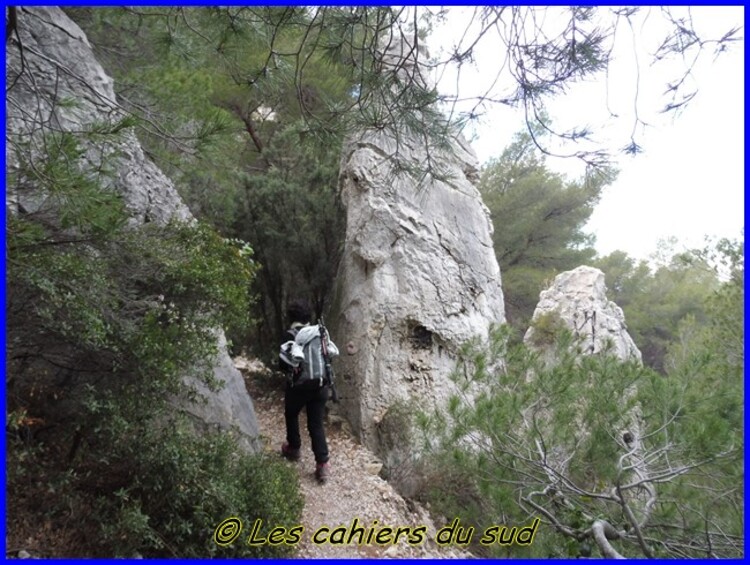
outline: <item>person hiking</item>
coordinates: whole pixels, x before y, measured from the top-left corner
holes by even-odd
[[[281,448],[281,454],[290,461],[298,461],[300,457],[301,441],[298,415],[305,407],[307,419],[307,426],[316,463],[315,476],[319,482],[324,483],[328,480],[330,472],[329,455],[324,425],[325,406],[330,394],[330,383],[322,378],[315,378],[320,372],[318,366],[325,362],[321,350],[330,356],[339,354],[337,348],[328,338],[327,333],[319,330],[320,326],[310,326],[311,312],[306,302],[301,300],[296,300],[289,305],[287,312],[290,325],[284,336],[280,357],[280,367],[287,376],[284,403],[284,408],[286,427],[286,439]]]

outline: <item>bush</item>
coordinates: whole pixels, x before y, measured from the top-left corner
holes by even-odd
[[[442,411],[419,417],[433,464],[432,472],[442,479],[431,481],[432,491],[427,493],[436,510],[462,518],[462,522],[478,526],[528,524],[530,517],[540,517],[542,524],[531,546],[494,544],[482,549],[495,556],[573,557],[590,555],[594,546],[605,557],[610,549],[625,555],[697,557],[709,554],[719,557],[735,557],[743,553],[741,412],[732,398],[737,383],[729,383],[726,372],[708,391],[705,386],[711,357],[703,351],[683,373],[663,376],[634,362],[623,362],[605,353],[579,357],[568,336],[560,335],[552,360],[543,359],[523,345],[503,347],[509,336],[507,329],[492,336],[490,348],[468,348],[455,375],[464,387]],[[593,535],[595,525],[606,523],[611,529],[608,543]],[[494,362],[499,354],[505,363]]]
[[[303,500],[299,492],[298,478],[294,469],[280,461],[263,456],[238,453],[230,435],[218,433],[196,438],[185,423],[178,420],[160,430],[152,429],[123,440],[67,469],[60,465],[53,447],[24,441],[14,434],[8,444],[8,546],[23,547],[40,556],[113,557],[283,557],[294,549],[289,546],[246,546],[244,536],[228,547],[218,547],[213,538],[216,527],[227,517],[240,517],[247,528],[258,518],[263,520],[262,536],[275,526],[290,528],[299,524]]]
[[[61,134],[54,151],[22,166],[9,180],[19,199],[42,202],[7,219],[8,288],[7,315],[8,472],[9,538],[25,545],[34,540],[46,555],[131,556],[137,552],[151,556],[218,556],[220,548],[211,542],[215,526],[229,515],[261,517],[271,525],[295,524],[301,504],[292,472],[263,458],[237,454],[229,435],[213,434],[197,438],[168,404],[167,398],[187,392],[184,377],[192,374],[212,385],[211,357],[217,352],[216,328],[241,328],[249,323],[250,287],[257,271],[247,247],[223,240],[210,226],[198,223],[147,224],[129,228],[121,199],[98,184],[96,174],[87,174],[81,167],[83,154],[73,136]],[[240,546],[221,555],[247,556],[284,554],[286,548]]]
[[[532,331],[530,340],[532,344],[538,347],[548,347],[554,345],[560,337],[562,332],[566,329],[565,324],[557,311],[550,311],[542,314],[534,319],[531,324]]]
[[[298,479],[295,471],[283,462],[260,455],[238,454],[230,435],[216,433],[196,439],[188,427],[178,424],[148,435],[145,445],[142,436],[137,443],[118,446],[115,466],[131,477],[129,483],[115,492],[117,503],[113,505],[108,498],[99,498],[102,505],[102,549],[113,548],[116,556],[130,556],[137,553],[147,557],[278,557],[290,554],[291,547],[284,545],[247,546],[243,537],[228,547],[221,547],[214,542],[214,530],[226,518],[239,517],[249,531],[249,525],[259,518],[263,520],[262,535],[278,525],[287,529],[299,524],[303,501],[298,489]]]

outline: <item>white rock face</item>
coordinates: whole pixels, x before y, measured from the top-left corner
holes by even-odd
[[[532,318],[532,323],[524,338],[524,342],[533,344],[536,330],[532,324],[546,314],[556,312],[567,328],[582,338],[583,354],[596,354],[612,346],[611,352],[620,359],[641,361],[641,354],[627,330],[622,309],[606,297],[605,274],[598,269],[586,266],[581,266],[576,269],[559,274],[554,280],[551,286],[540,294],[540,299]]]
[[[18,7],[18,29],[23,49],[23,63],[15,36],[6,44],[7,140],[6,153],[8,172],[18,171],[19,157],[15,149],[22,146],[33,155],[40,155],[53,132],[86,132],[104,124],[114,125],[125,116],[116,101],[112,80],[99,64],[83,31],[58,8]],[[131,224],[136,225],[150,221],[164,223],[171,219],[194,221],[171,182],[155,164],[146,157],[132,128],[126,128],[116,136],[78,136],[84,153],[78,164],[86,173],[96,177],[101,184],[122,195],[131,213]],[[211,392],[201,383],[193,383],[201,392],[205,402],[185,404],[186,410],[207,426],[239,430],[242,445],[251,450],[259,434],[252,402],[246,391],[241,374],[234,368],[228,355],[222,332],[218,337],[221,353],[215,363],[214,375],[225,387],[218,393]],[[6,209],[11,213],[30,212],[45,206],[45,195],[35,186],[20,179],[6,193]]]
[[[227,351],[227,343],[223,332],[219,331],[217,335],[219,353],[214,362],[212,370],[214,378],[221,384],[220,390],[212,390],[201,381],[193,378],[185,377],[185,383],[197,390],[202,400],[191,402],[184,399],[178,401],[178,406],[194,418],[199,428],[215,430],[227,430],[240,431],[235,435],[240,446],[247,451],[255,451],[259,449],[259,428],[252,400],[248,393],[241,373],[235,366]]]
[[[476,178],[478,166],[474,152],[460,136],[450,140],[452,151],[430,147],[430,161],[439,168],[439,178],[410,176],[404,168],[424,172],[428,167],[423,138],[364,130],[349,140],[344,149],[340,175],[340,190],[348,214],[345,246],[337,277],[337,288],[330,324],[333,336],[343,353],[335,363],[342,410],[363,442],[392,466],[382,420],[395,403],[404,402],[426,410],[443,403],[454,390],[449,376],[455,366],[457,348],[472,338],[486,339],[491,325],[505,322],[500,273],[492,245],[492,226],[489,213],[472,181]]]
[[[548,345],[539,345],[535,337],[537,331],[533,325],[542,316],[556,312],[564,326],[581,339],[582,355],[593,355],[606,351],[623,361],[642,361],[641,354],[627,330],[622,309],[606,297],[605,274],[598,269],[587,266],[581,266],[576,269],[559,274],[548,289],[542,292],[532,319],[532,324],[523,339],[526,343],[541,350],[548,360],[554,364],[554,350]],[[645,426],[640,406],[636,404],[625,414],[617,427],[615,435],[624,451],[632,450],[634,455],[628,459],[628,463],[634,465],[633,470],[626,475],[634,480],[649,474],[643,454],[642,433]],[[554,445],[548,447],[548,461],[562,476],[567,473],[572,454]],[[632,508],[639,517],[644,510],[648,498],[647,493],[636,490],[626,493]],[[579,418],[589,400],[584,397],[576,400],[580,412],[576,417],[575,425],[581,440],[592,432]],[[637,393],[636,385],[632,385],[624,391],[623,402]],[[630,437],[627,443],[621,438]]]
[[[14,143],[28,143],[32,155],[44,151],[44,143],[51,131],[86,132],[98,127],[115,125],[126,116],[116,101],[112,80],[99,64],[83,31],[58,8],[22,8],[18,7],[18,27],[24,54],[23,73],[19,46],[14,37],[6,45],[6,68],[7,84],[11,87],[7,94],[7,131],[12,132]],[[192,220],[191,214],[177,193],[172,183],[153,162],[145,156],[132,128],[126,128],[113,141],[113,135],[79,136],[79,141],[85,152],[80,162],[81,167],[105,186],[120,193],[131,211],[133,224],[151,221],[164,222],[170,219]],[[12,209],[20,205],[29,212],[44,204],[43,197],[32,187],[31,191],[15,190],[6,192],[6,204]],[[6,151],[9,172],[17,169],[17,158],[10,143]]]

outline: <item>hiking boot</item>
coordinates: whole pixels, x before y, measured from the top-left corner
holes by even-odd
[[[328,480],[330,472],[330,468],[329,463],[316,463],[315,477],[320,483],[324,483]]]
[[[295,461],[293,462],[299,461],[300,457],[300,448],[294,448],[290,447],[288,443],[282,443],[281,451],[281,455],[290,461]]]

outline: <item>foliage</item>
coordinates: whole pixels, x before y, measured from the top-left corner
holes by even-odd
[[[603,188],[615,178],[612,171],[591,172],[584,180],[570,182],[549,170],[527,133],[519,133],[499,158],[490,162],[483,170],[479,187],[484,201],[490,210],[494,227],[493,242],[503,277],[503,286],[508,322],[522,334],[528,325],[545,282],[560,272],[571,269],[588,262],[594,257],[593,237],[583,231]]]
[[[114,70],[117,88],[130,110],[147,117],[140,131],[141,141],[175,183],[194,215],[210,221],[221,233],[248,241],[262,267],[255,280],[253,313],[256,325],[252,332],[230,334],[239,347],[252,346],[256,354],[265,358],[273,349],[286,324],[284,313],[288,301],[305,297],[320,315],[335,275],[344,228],[344,215],[336,190],[342,135],[346,127],[339,108],[352,103],[351,67],[325,49],[314,49],[338,40],[307,11],[290,8],[237,7],[233,8],[72,9],[71,15],[83,25],[106,65]],[[304,73],[292,71],[304,55]],[[331,18],[341,18],[347,10],[331,10]]]
[[[227,517],[239,517],[246,524],[263,519],[262,536],[275,526],[290,528],[299,524],[303,502],[298,490],[298,478],[294,470],[280,461],[260,455],[238,454],[234,437],[215,431],[198,438],[184,420],[177,418],[157,426],[124,420],[109,412],[101,421],[118,440],[109,442],[107,453],[79,455],[77,464],[67,469],[55,469],[53,446],[14,439],[9,444],[8,485],[15,494],[8,499],[15,516],[33,515],[65,530],[74,522],[78,536],[85,534],[85,540],[76,540],[77,556],[120,557],[281,557],[289,554],[291,546],[251,546],[244,543],[244,537],[228,547],[219,547],[213,540],[214,529]],[[43,543],[38,551],[47,555],[53,548]]]
[[[386,130],[399,139],[402,132],[415,132],[427,147],[445,142],[447,128],[479,118],[484,108],[497,102],[523,107],[529,126],[525,147],[548,145],[546,136],[578,142],[589,139],[591,131],[555,132],[543,109],[545,100],[560,93],[579,80],[592,78],[608,68],[618,25],[634,25],[646,10],[585,7],[476,7],[472,20],[477,24],[442,61],[425,50],[433,24],[446,18],[448,10],[377,7],[237,7],[76,8],[67,10],[84,29],[101,59],[114,75],[119,98],[126,108],[140,117],[140,138],[149,152],[176,184],[195,215],[209,220],[222,234],[250,241],[264,267],[258,278],[257,328],[252,340],[263,357],[275,342],[284,323],[282,312],[290,297],[307,297],[321,314],[336,266],[343,229],[337,197],[333,197],[342,138],[361,127]],[[497,243],[500,256],[509,244],[520,255],[501,262],[509,292],[509,319],[519,328],[529,316],[542,280],[591,256],[590,245],[580,230],[602,186],[611,180],[593,176],[568,186],[536,165],[538,177],[504,197],[504,206],[493,207],[498,234],[514,233],[522,239]],[[314,223],[327,228],[304,234],[320,266],[312,276],[326,279],[300,288],[281,265],[286,261],[270,235],[282,231],[253,216],[258,186],[264,185],[261,195],[284,201],[283,189],[264,177],[277,171],[304,190],[316,187],[303,206],[272,211],[285,226]],[[458,73],[492,35],[507,49],[507,65],[500,66],[492,92],[478,98],[469,112],[458,109],[471,95],[438,93],[430,78],[453,66]],[[667,21],[666,38],[654,59],[691,53],[687,70],[711,44],[721,51],[737,38],[734,29],[713,43],[696,34],[689,14],[684,17],[674,9],[663,9],[659,15]],[[295,152],[317,150],[317,163],[332,172],[323,181],[295,169]],[[422,65],[395,64],[390,52],[404,42],[407,56]],[[669,85],[673,110],[687,102],[678,98],[686,81],[676,80]],[[588,163],[605,163],[603,152],[575,151]],[[428,158],[423,173],[434,174],[437,164]],[[548,208],[532,210],[532,203],[547,199]],[[309,212],[309,199],[321,204]],[[548,247],[559,236],[562,244]],[[510,81],[502,73],[511,68]],[[539,232],[530,241],[522,237]]]
[[[558,340],[565,327],[564,323],[557,311],[550,311],[544,313],[536,318],[532,323],[530,327],[534,329],[531,335],[531,344],[537,347],[549,346],[553,346]]]
[[[119,43],[113,42],[106,50],[126,60],[133,56],[133,45],[143,49],[147,58],[154,49],[202,67],[210,60],[216,70],[231,76],[237,88],[231,90],[258,93],[261,98],[292,101],[311,129],[328,132],[362,126],[393,130],[404,128],[422,133],[428,131],[445,132],[432,105],[439,101],[458,126],[480,118],[492,105],[503,104],[521,108],[535,143],[551,154],[551,145],[535,134],[540,129],[554,134],[553,139],[565,142],[569,153],[597,166],[607,161],[607,154],[594,144],[592,129],[578,125],[569,131],[556,131],[545,117],[544,102],[567,91],[574,84],[607,75],[615,61],[636,57],[637,49],[618,57],[614,53],[618,39],[629,32],[635,46],[654,41],[650,62],[676,61],[680,64],[663,72],[664,113],[680,111],[695,95],[686,79],[703,55],[713,48],[718,55],[739,39],[739,28],[730,29],[713,39],[697,32],[691,11],[678,8],[619,8],[582,6],[475,6],[461,38],[434,57],[425,50],[435,23],[444,21],[453,10],[444,7],[419,9],[376,6],[263,7],[259,6],[198,8],[172,7],[73,12],[77,18],[95,20],[94,29],[117,30],[123,16],[130,21]],[[461,84],[462,71],[488,47],[506,54],[479,94],[466,90],[445,94],[432,89],[428,76],[456,72],[457,84]],[[315,79],[332,75],[344,76],[350,97],[330,96],[331,90],[319,89]],[[410,57],[420,62],[423,72],[393,62],[387,49],[398,49],[403,41]],[[623,151],[635,153],[641,150],[633,132]],[[632,73],[636,93],[642,80],[641,73]],[[145,28],[151,41],[138,44]],[[632,131],[642,121],[636,111]],[[256,98],[250,109],[265,104]],[[196,80],[205,81],[200,71]]]
[[[608,297],[623,309],[628,325],[628,330],[642,353],[644,363],[662,373],[666,371],[665,358],[670,347],[678,341],[680,323],[690,316],[698,325],[707,323],[707,300],[719,283],[717,274],[698,251],[678,253],[674,252],[674,243],[663,242],[661,251],[662,259],[653,266],[644,261],[637,262],[619,250],[593,263],[604,272],[608,291]]]
[[[721,371],[727,374],[741,373],[744,366],[744,242],[722,239],[701,250],[695,250],[689,258],[694,264],[710,265],[721,284],[707,297],[706,306],[708,322],[704,335],[700,338],[704,343],[704,347],[697,348],[712,351]]]
[[[8,376],[9,485],[16,504],[45,502],[39,513],[56,525],[79,521],[102,533],[102,543],[90,542],[89,554],[143,552],[152,555],[202,555],[215,549],[204,544],[214,513],[226,511],[291,524],[298,515],[298,500],[281,469],[235,456],[223,435],[186,442],[184,423],[167,416],[166,395],[190,394],[181,378],[192,373],[211,384],[208,368],[216,341],[211,328],[224,327],[245,341],[250,284],[257,283],[261,350],[280,333],[284,303],[295,293],[309,295],[320,314],[335,269],[344,223],[334,186],[343,136],[360,126],[422,133],[427,144],[442,139],[447,122],[435,107],[442,97],[414,69],[393,63],[384,52],[384,41],[408,39],[415,58],[423,58],[421,21],[403,22],[404,9],[381,7],[276,7],[143,8],[71,10],[116,76],[118,99],[133,116],[114,124],[92,124],[85,136],[108,136],[136,124],[145,149],[176,181],[194,213],[214,226],[176,224],[129,227],[121,200],[101,186],[109,171],[80,168],[85,156],[74,135],[44,131],[44,154],[11,139],[20,168],[8,181],[24,205],[8,221]],[[550,129],[540,112],[542,98],[608,67],[607,29],[598,27],[593,8],[569,7],[562,30],[548,37],[539,27],[531,45],[517,34],[538,12],[516,7],[484,7],[480,37],[469,49],[457,48],[450,58],[461,66],[487,29],[498,29],[514,66],[515,94],[501,102],[523,105],[529,118]],[[537,225],[517,227],[515,233],[538,234],[543,243],[561,238],[563,246],[546,248],[529,239],[513,263],[541,274],[547,252],[567,259],[586,254],[587,241],[578,228],[609,174],[568,185],[522,155],[509,171],[534,177],[508,201],[519,211],[547,199],[551,207],[534,211]],[[689,402],[674,423],[701,440],[688,453],[711,455],[713,436],[733,434],[738,408],[727,393],[719,413],[697,407],[704,399],[681,380]],[[687,20],[677,20],[667,11],[676,31],[656,54],[700,52],[704,45]],[[601,433],[585,454],[584,462],[605,459],[614,451]],[[263,269],[217,234],[248,241]],[[716,296],[716,313],[733,314],[721,304],[736,304],[736,291]],[[32,493],[22,492],[36,474],[37,466],[43,485]],[[588,481],[585,465],[573,468],[576,480]],[[736,347],[715,363],[735,363]],[[733,30],[716,43],[721,48],[734,39]],[[613,477],[612,467],[599,471],[604,481]],[[628,22],[636,10],[614,13]],[[701,415],[708,424],[693,427],[694,415]],[[588,135],[580,130],[567,137],[581,140]],[[565,378],[543,382],[557,393],[556,384]],[[557,423],[570,423],[570,409]],[[530,129],[531,142],[538,144],[537,131]],[[257,555],[245,547],[239,555]]]
[[[264,521],[261,536],[277,525],[289,529],[299,523],[303,501],[296,488],[298,479],[295,471],[280,461],[258,455],[237,454],[234,438],[228,435],[212,434],[195,440],[193,432],[178,425],[166,431],[142,434],[137,443],[120,443],[110,457],[109,469],[133,472],[129,485],[114,492],[119,504],[104,503],[103,511],[112,515],[104,522],[102,545],[113,547],[118,555],[127,556],[137,552],[143,555],[164,555],[186,557],[245,557],[282,556],[290,552],[290,546],[250,546],[240,541],[227,548],[218,547],[213,538],[214,529],[227,517],[241,517],[243,522],[252,524],[258,517]],[[87,483],[95,482],[95,471],[80,480]],[[133,522],[133,516],[143,516],[143,522]]]
[[[414,432],[416,425],[416,416],[419,412],[418,402],[414,400],[397,400],[390,405],[378,422],[375,429],[378,444],[381,448],[381,454],[383,465],[380,476],[387,480],[392,484],[398,485],[399,490],[407,496],[422,486],[426,470],[422,466],[418,455],[413,448],[415,444]]]
[[[8,183],[23,207],[7,221],[8,344],[6,385],[8,408],[10,504],[24,516],[32,514],[68,530],[67,524],[78,523],[90,538],[70,540],[70,545],[87,555],[134,555],[165,556],[218,554],[210,534],[226,512],[291,524],[299,518],[300,502],[290,471],[266,461],[236,454],[237,447],[227,434],[211,433],[199,439],[176,415],[168,399],[193,393],[184,378],[190,374],[215,388],[210,363],[217,350],[215,328],[247,326],[251,284],[257,269],[248,246],[226,241],[204,223],[177,223],[128,226],[123,202],[87,171],[79,140],[71,135],[47,133],[47,145],[56,149],[46,154],[19,153],[23,161]],[[253,556],[284,553],[277,548],[237,547],[237,556]],[[28,490],[30,481],[40,487]]]
[[[211,222],[223,234],[249,241],[263,267],[257,278],[256,328],[253,335],[235,336],[244,345],[254,342],[257,355],[267,356],[284,325],[283,312],[290,298],[306,298],[322,313],[336,268],[343,229],[341,206],[335,192],[342,138],[361,127],[388,131],[397,139],[411,131],[429,147],[444,144],[447,129],[477,118],[484,107],[499,102],[523,107],[530,127],[521,145],[526,153],[546,143],[548,137],[580,142],[592,134],[584,128],[571,132],[555,132],[543,110],[544,99],[559,94],[576,81],[591,78],[608,68],[617,25],[632,24],[642,15],[638,8],[625,10],[585,7],[476,7],[474,15],[477,24],[443,61],[424,50],[433,24],[447,16],[446,10],[375,7],[145,7],[68,9],[68,13],[83,27],[101,59],[113,75],[123,106],[140,117],[140,138],[149,153],[175,182],[194,214]],[[528,176],[509,192],[493,187],[503,201],[492,207],[498,239],[509,233],[508,240],[496,242],[508,290],[508,316],[519,329],[528,320],[543,280],[592,256],[590,243],[581,230],[602,187],[612,180],[607,168],[579,183],[567,183],[544,169],[543,162],[527,157],[520,164],[507,154],[513,174],[524,172]],[[430,76],[453,66],[459,73],[486,38],[493,35],[506,47],[512,80],[498,74],[496,92],[481,97],[467,114],[457,110],[458,99],[471,96],[438,93]],[[675,33],[659,52],[658,60],[678,53],[677,44],[696,57],[711,43],[699,40],[690,20],[667,8],[661,14]],[[285,249],[311,251],[318,267],[306,275],[316,280],[300,285],[286,266],[304,260],[301,253],[290,262],[277,243],[279,232],[290,244]],[[391,52],[404,42],[407,56],[422,66],[395,63]],[[607,159],[597,151],[576,151],[587,162],[600,164]],[[438,164],[428,157],[420,174],[437,174]],[[735,39],[733,30],[715,43],[719,50]],[[317,228],[297,236],[289,226],[311,225]],[[684,80],[670,84],[670,93],[677,97]],[[285,208],[260,206],[269,201],[287,203]],[[288,206],[289,195],[303,199],[299,206]],[[694,41],[673,42],[686,35]],[[296,152],[304,154],[301,167]]]
[[[280,162],[282,166],[272,168],[262,175],[248,175],[243,179],[244,197],[244,208],[241,221],[234,224],[234,231],[252,243],[262,267],[255,287],[261,298],[259,315],[263,323],[259,338],[258,353],[264,355],[269,351],[276,351],[278,339],[289,322],[285,316],[286,305],[296,298],[306,298],[318,316],[322,315],[326,299],[330,296],[343,243],[345,224],[345,213],[336,189],[338,172],[338,148],[320,148],[306,141],[300,129],[302,123],[295,123],[282,130],[268,146],[265,153],[272,162]]]
[[[543,522],[531,547],[475,547],[490,555],[553,557],[589,556],[592,547],[598,547],[603,556],[737,556],[742,554],[742,490],[737,481],[742,472],[742,406],[730,401],[735,384],[711,382],[718,394],[699,396],[697,391],[710,384],[699,372],[688,385],[682,375],[662,376],[633,362],[623,363],[608,355],[578,356],[571,334],[563,332],[558,336],[556,362],[550,364],[522,345],[509,344],[509,328],[500,328],[488,346],[468,345],[456,371],[456,382],[462,391],[451,399],[446,411],[423,415],[421,420],[427,449],[436,468],[434,474],[461,478],[438,483],[430,498],[438,513],[449,512],[483,528],[491,524],[527,524],[536,516]],[[606,534],[606,541],[597,540],[596,532]]]
[[[714,245],[695,254],[712,262],[719,272],[723,272],[728,277],[709,296],[705,303],[705,322],[701,323],[694,317],[689,316],[682,320],[678,329],[678,338],[670,346],[666,364],[670,374],[680,379],[688,400],[685,410],[694,412],[696,421],[701,423],[694,431],[701,439],[700,448],[709,451],[718,438],[730,437],[733,444],[739,446],[743,444],[744,352],[744,243],[739,241],[721,240]]]

